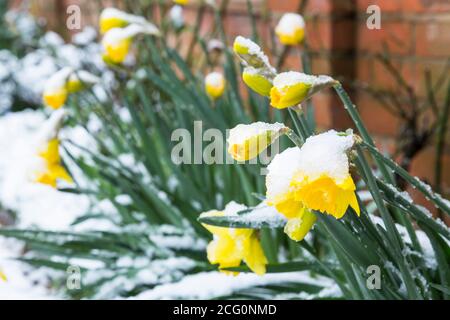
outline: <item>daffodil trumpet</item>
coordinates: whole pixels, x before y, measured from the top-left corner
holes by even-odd
[[[350,206],[359,216],[360,210],[356,195],[356,187],[349,171],[350,163],[348,155],[355,141],[351,133],[342,134],[330,129],[330,131],[308,138],[301,148],[296,147],[287,149],[274,157],[268,168],[268,173],[266,177],[267,199],[268,203],[273,206],[289,220],[285,227],[285,232],[293,239],[297,241],[301,240],[313,226],[316,219],[314,211],[331,215],[337,219],[342,218]]]
[[[207,251],[207,257],[211,264],[218,264],[219,268],[222,272],[233,274],[237,274],[237,272],[231,272],[224,269],[240,266],[241,262],[245,262],[249,269],[259,275],[265,274],[266,270],[267,261],[256,230],[243,228],[234,228],[220,227],[204,224],[203,225],[206,229],[213,234],[213,240],[208,244]],[[237,215],[237,212],[247,209],[245,206],[232,202],[227,205],[223,211],[214,210],[202,213],[199,217],[211,217],[218,216]]]

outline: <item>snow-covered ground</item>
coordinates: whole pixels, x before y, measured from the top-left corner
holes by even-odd
[[[31,147],[33,139],[46,119],[42,111],[25,111],[18,113],[13,113],[0,117],[0,149],[2,153],[0,160],[0,205],[17,213],[19,217],[16,227],[27,227],[34,226],[52,230],[60,230],[67,229],[74,218],[85,212],[89,204],[87,196],[63,193],[44,185],[34,183],[29,180],[27,174]],[[20,255],[22,247],[19,242],[9,239],[0,239],[0,267],[8,278],[7,282],[0,282],[0,299],[35,299],[52,298],[44,286],[44,282],[34,278],[29,273],[29,267],[12,259]]]

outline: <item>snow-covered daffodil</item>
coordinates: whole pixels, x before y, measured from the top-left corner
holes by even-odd
[[[108,31],[114,28],[123,28],[131,24],[148,25],[153,25],[144,18],[145,17],[138,16],[124,12],[115,8],[108,7],[104,9],[100,15],[99,23],[100,25],[100,30],[101,34],[105,34]]]
[[[320,76],[309,75],[298,72],[291,71],[278,74],[274,79],[270,93],[271,105],[276,108],[281,109],[297,105],[309,98],[315,93],[326,87],[330,87],[337,83],[332,77],[320,75]]]
[[[70,93],[77,92],[83,88],[83,84],[87,85],[91,85],[100,81],[97,77],[83,70],[76,71],[70,67],[64,67],[52,75],[44,84],[43,97],[44,104],[54,109],[57,109],[64,105]]]
[[[205,78],[205,89],[209,96],[213,98],[214,99],[216,99],[223,95],[225,89],[226,83],[226,81],[222,73],[218,72],[210,72]]]
[[[58,180],[64,180],[70,183],[73,181],[70,176],[67,172],[65,168],[61,165],[61,161],[59,151],[59,140],[55,138],[47,142],[45,146],[39,151],[38,155],[43,161],[41,169],[34,173],[34,177],[35,182],[46,184],[56,188]]]
[[[103,57],[104,61],[108,63],[118,64],[123,63],[128,54],[129,54],[133,38],[139,34],[146,34],[160,36],[159,30],[155,26],[151,25],[145,25],[131,24],[124,28],[113,28],[106,32],[102,40],[103,51]]]
[[[287,127],[280,123],[271,124],[262,122],[256,122],[248,125],[240,124],[230,130],[229,136],[227,140],[228,144],[228,152],[236,161],[246,161],[255,158],[269,146],[279,137],[286,132]]]
[[[56,187],[58,180],[64,180],[70,183],[72,180],[70,176],[62,165],[59,150],[59,142],[58,135],[60,127],[62,126],[65,115],[64,109],[60,109],[52,113],[51,117],[46,122],[36,137],[36,142],[33,156],[31,158],[31,179],[35,182],[41,183]]]
[[[219,265],[219,269],[229,268],[239,266],[243,260],[252,271],[259,275],[263,275],[266,271],[267,260],[259,240],[257,231],[252,229],[219,227],[203,224],[206,229],[213,234],[213,240],[208,244],[207,251],[207,256],[210,263]],[[235,215],[240,211],[248,208],[231,201],[225,208],[223,212],[214,210],[202,213],[200,217]]]
[[[355,184],[349,172],[349,161],[347,153],[353,145],[354,141],[353,135],[340,134],[333,130],[308,138],[301,148],[296,147],[287,149],[276,156],[268,167],[268,174],[266,178],[267,198],[268,203],[273,206],[289,220],[284,231],[295,240],[301,240],[313,225],[316,218],[312,211],[318,211],[322,213],[331,215],[337,219],[341,218],[350,206],[359,215],[360,211],[355,192]]]
[[[295,45],[299,44],[303,40],[305,33],[305,23],[303,18],[301,15],[294,13],[285,13],[282,17],[276,27],[275,32],[278,37],[280,42],[285,45]]]
[[[244,83],[254,91],[261,95],[266,96],[270,96],[270,92],[273,85],[273,79],[270,74],[266,74],[265,69],[256,69],[252,67],[246,67],[244,70],[242,75]]]

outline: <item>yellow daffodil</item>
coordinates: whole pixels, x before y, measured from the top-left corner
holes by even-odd
[[[294,106],[311,97],[315,93],[320,90],[327,87],[333,86],[337,82],[329,76],[315,76],[291,71],[278,74],[274,79],[272,88],[270,92],[271,105],[276,108],[281,109]]]
[[[158,30],[155,26],[151,25],[145,25],[131,24],[124,28],[114,28],[107,31],[104,36],[102,40],[102,44],[104,52],[103,57],[104,61],[110,63],[118,64],[123,63],[130,51],[132,40],[136,35],[141,34],[160,35]]]
[[[100,15],[99,23],[100,25],[100,30],[101,34],[105,34],[108,31],[114,28],[123,28],[131,24],[138,24],[143,25],[152,24],[145,19],[145,18],[127,13],[122,11],[115,8],[105,8]]]
[[[66,85],[68,79],[73,70],[72,68],[67,67],[60,70],[51,76],[46,82],[44,86],[43,96],[43,100],[46,105],[54,109],[60,108],[65,102],[68,96],[68,91]]]
[[[239,266],[243,260],[252,271],[259,275],[265,275],[267,260],[258,238],[258,233],[252,229],[240,229],[219,227],[203,224],[206,229],[212,233],[214,237],[207,247],[207,256],[210,263],[219,265],[219,269],[229,268]],[[226,206],[225,211],[217,211],[215,210],[202,213],[201,217],[235,215],[239,211],[247,209],[246,207],[232,202]],[[233,272],[231,274],[237,274]],[[231,273],[226,271],[223,272]]]
[[[266,178],[267,196],[268,203],[273,206],[289,220],[284,230],[294,240],[301,240],[312,227],[316,219],[313,210],[333,216],[338,219],[342,217],[350,206],[359,215],[360,211],[355,192],[355,185],[349,171],[349,162],[347,154],[353,144],[353,135],[342,135],[332,130],[325,133],[308,138],[301,148],[290,148],[276,156],[268,167],[268,174]]]
[[[242,75],[244,83],[248,86],[254,91],[261,95],[266,96],[270,96],[270,92],[273,85],[272,80],[272,76],[265,74],[264,69],[256,69],[252,67],[246,67],[244,70]]]
[[[275,32],[278,37],[280,42],[285,45],[295,45],[299,44],[303,40],[305,33],[305,23],[303,18],[301,15],[294,13],[285,13],[282,17],[276,27]]]
[[[255,158],[276,140],[281,135],[285,133],[287,129],[283,124],[279,123],[270,124],[262,122],[258,122],[247,125],[240,124],[230,130],[229,136],[227,140],[228,144],[228,152],[236,161],[246,161]]]
[[[36,148],[31,152],[36,152],[30,157],[31,163],[31,179],[35,182],[41,183],[56,187],[58,180],[64,180],[68,182],[72,182],[71,178],[65,169],[61,164],[61,160],[59,152],[59,144],[58,135],[60,127],[62,126],[65,115],[64,109],[60,109],[52,113],[51,117],[46,122],[41,130],[36,136]]]
[[[189,2],[189,0],[173,0],[174,3],[180,5],[187,5]]]
[[[65,104],[69,94],[81,90],[84,84],[91,85],[100,81],[97,77],[85,71],[76,71],[69,67],[64,67],[49,78],[44,85],[43,96],[44,104],[54,109],[58,109]]]
[[[223,95],[225,89],[226,83],[226,81],[222,73],[218,72],[213,72],[208,74],[205,78],[205,89],[209,96],[213,98],[214,99],[216,99]]]
[[[7,281],[7,277],[6,276],[2,271],[0,268],[0,280],[5,281]]]
[[[64,180],[70,183],[73,181],[70,176],[62,165],[59,152],[59,140],[55,138],[47,142],[46,146],[39,151],[38,155],[43,161],[43,165],[40,171],[35,172],[35,182],[46,184],[56,188],[57,182],[59,180]]]

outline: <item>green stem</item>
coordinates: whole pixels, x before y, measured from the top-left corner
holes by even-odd
[[[287,132],[286,130],[286,135],[297,147],[301,148],[304,142],[302,138],[295,133],[292,129],[288,128]]]
[[[450,215],[450,208],[449,206],[442,197],[442,196],[436,193],[432,192],[428,185],[423,182],[417,178],[411,176],[406,170],[402,168],[392,160],[386,157],[377,150],[376,148],[365,142],[362,142],[362,144],[377,160],[381,161],[398,174],[415,188],[418,190],[427,198],[432,202],[440,209],[448,215]]]
[[[380,191],[376,183],[376,180],[371,169],[364,156],[361,147],[357,144],[356,149],[358,156],[355,160],[357,166],[360,172],[363,172],[367,184],[383,220],[387,231],[387,234],[395,252],[396,259],[402,275],[410,298],[415,299],[421,299],[421,296],[414,281],[408,266],[403,258],[402,251],[404,245],[399,233],[395,226],[394,222],[382,199]]]

